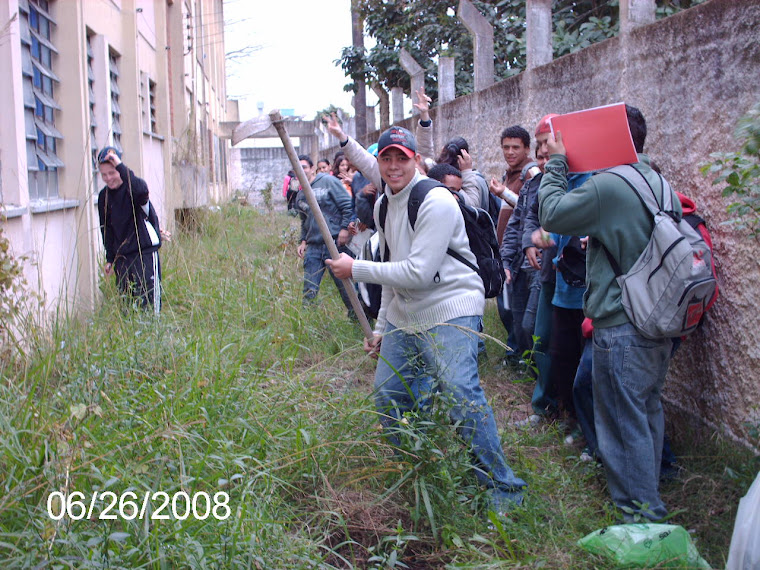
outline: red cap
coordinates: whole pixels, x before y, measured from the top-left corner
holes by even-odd
[[[410,131],[402,127],[397,126],[393,126],[382,133],[377,143],[377,147],[378,151],[377,156],[381,156],[388,148],[396,148],[402,151],[407,157],[412,158],[415,156],[417,149],[416,139]]]
[[[551,129],[549,124],[549,120],[560,115],[556,114],[547,114],[540,120],[536,128],[535,135],[546,133],[550,133]]]

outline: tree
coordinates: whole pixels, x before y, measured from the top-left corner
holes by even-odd
[[[356,136],[360,141],[366,135],[367,129],[366,88],[366,83],[364,79],[364,74],[358,74],[353,78],[354,88],[354,105],[356,117]],[[357,52],[364,52],[363,22],[357,8],[357,0],[353,0],[351,9],[352,23],[352,40],[353,46]]]
[[[437,57],[446,55],[455,57],[457,62],[456,81],[457,97],[473,91],[473,45],[469,33],[456,16],[458,0],[355,0],[356,6],[364,20],[366,33],[376,40],[376,46],[368,51],[353,47],[344,48],[340,59],[336,61],[349,77],[355,78],[363,75],[368,84],[378,84],[388,90],[398,85],[408,92],[410,88],[410,80],[398,61],[400,48],[406,48],[426,70],[426,91],[435,99],[437,95]],[[554,56],[558,57],[575,51],[618,34],[618,0],[555,0],[553,4]],[[499,0],[495,1],[471,0],[494,27],[495,74],[498,80],[523,71],[526,61],[525,32],[526,0]],[[658,0],[657,15],[663,17],[706,0]],[[352,81],[344,89],[348,91],[355,89]]]

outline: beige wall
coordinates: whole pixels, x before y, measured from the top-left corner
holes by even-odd
[[[198,100],[208,116],[207,125],[214,133],[226,118],[222,0],[50,0],[51,15],[57,22],[51,39],[59,54],[53,58],[53,70],[60,79],[53,96],[62,109],[56,112],[55,125],[64,137],[57,143],[57,155],[65,164],[59,171],[59,200],[29,202],[18,13],[20,0],[0,0],[0,28],[15,17],[5,40],[0,42],[0,76],[9,80],[0,93],[0,161],[4,213],[9,217],[3,226],[15,255],[28,257],[25,267],[27,281],[44,296],[48,310],[92,308],[99,298],[98,282],[104,258],[96,206],[96,192],[103,184],[92,172],[86,36],[92,32],[96,148],[113,143],[109,51],[119,53],[119,80],[123,157],[125,163],[147,182],[163,227],[172,229],[175,209],[186,205],[180,178],[183,173],[177,150],[182,140],[173,138],[196,123]],[[194,146],[190,150],[194,171],[200,174],[194,187],[198,204],[229,197],[229,184],[204,184],[212,171]],[[213,45],[203,46],[206,57],[197,55],[198,44],[185,42],[185,24],[196,22],[196,5],[201,14],[216,14],[209,27],[199,34],[214,37]],[[155,128],[149,123],[149,81],[154,82]],[[208,146],[204,156],[206,162],[214,158]]]
[[[221,131],[220,123],[227,121],[227,112],[223,23],[223,0],[176,0],[167,10],[168,30],[173,44],[182,45],[185,50],[171,49],[170,62],[172,77],[183,78],[183,85],[178,83],[171,95],[172,131],[176,140],[171,161],[177,173],[173,181],[177,199],[176,208],[191,208],[227,200],[231,196],[230,185],[216,175],[213,136],[209,137],[209,130],[218,136]],[[219,143],[225,145],[227,152],[221,154],[229,165],[229,143],[223,140]],[[191,22],[190,37],[188,41],[187,22]],[[203,23],[200,34],[195,26],[199,22]],[[191,45],[195,51],[189,53]]]

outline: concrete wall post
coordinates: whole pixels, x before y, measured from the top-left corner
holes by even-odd
[[[634,28],[654,22],[656,18],[655,9],[655,0],[621,0],[619,9],[620,23],[620,29],[622,34],[626,34],[633,30]]]
[[[400,61],[402,66],[410,76],[411,80],[411,96],[414,100],[415,93],[420,89],[424,87],[424,68],[420,66],[410,53],[406,49],[402,48],[400,52]],[[416,115],[420,113],[414,106],[411,114]]]
[[[441,104],[454,100],[456,96],[455,71],[455,57],[440,56],[438,67],[438,103]]]
[[[460,0],[457,15],[473,37],[474,51],[474,91],[480,91],[494,84],[494,51],[493,28],[486,19],[469,0]]]
[[[527,27],[526,34],[527,64],[527,69],[531,69],[551,62],[553,58],[552,37],[552,0],[526,0],[526,23]]]
[[[379,103],[380,130],[386,130],[390,125],[390,98],[388,93],[384,88],[374,82],[371,87],[378,97]]]
[[[403,89],[400,87],[393,87],[391,90],[391,98],[392,112],[393,124],[397,124],[404,120],[403,103]]]
[[[366,117],[367,133],[373,132],[377,129],[376,122],[376,115],[374,106],[366,106]]]

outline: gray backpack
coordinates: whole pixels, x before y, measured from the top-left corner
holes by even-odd
[[[631,322],[643,336],[652,339],[679,337],[689,334],[696,329],[716,288],[716,281],[712,272],[711,251],[698,232],[673,211],[673,193],[668,183],[660,175],[663,203],[659,204],[655,193],[644,176],[631,165],[623,165],[605,171],[621,178],[632,188],[654,220],[654,228],[647,246],[629,271],[623,275],[619,265],[607,249],[602,245],[622,291],[622,304]]]

